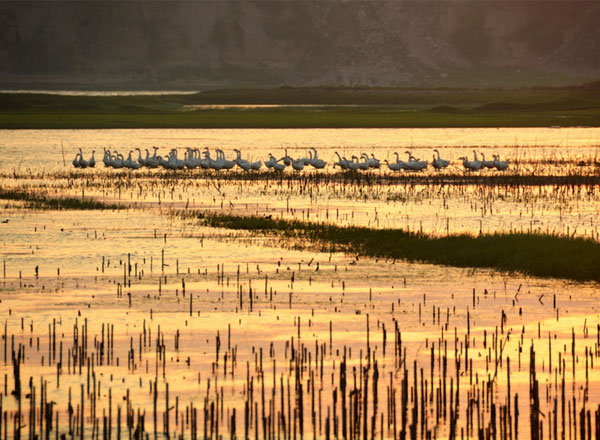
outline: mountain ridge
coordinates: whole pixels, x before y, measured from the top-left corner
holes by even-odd
[[[309,86],[426,87],[499,87],[550,86],[585,83],[600,77],[600,2],[559,0],[491,1],[486,0],[404,1],[282,1],[278,0],[232,1],[75,1],[41,2],[19,0],[0,3],[0,86],[6,88],[41,85],[54,87],[193,88]]]

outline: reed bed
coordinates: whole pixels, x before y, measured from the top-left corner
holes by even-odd
[[[0,355],[4,377],[0,376],[0,435],[4,438],[180,438],[345,439],[492,438],[583,439],[600,434],[600,396],[597,392],[600,331],[594,313],[585,315],[586,297],[571,302],[569,293],[523,285],[499,280],[465,278],[472,284],[437,293],[410,276],[389,286],[386,273],[399,264],[390,262],[369,267],[370,282],[360,263],[339,255],[287,254],[277,262],[252,265],[226,259],[214,266],[189,266],[181,254],[164,253],[167,241],[160,234],[152,241],[165,244],[160,257],[128,251],[123,259],[108,255],[95,263],[101,274],[74,279],[19,266],[32,276],[18,276],[10,264],[1,281],[2,291],[20,290],[28,295],[44,295],[42,287],[57,286],[64,294],[75,288],[83,294],[70,305],[53,304],[45,313],[31,313],[27,306],[10,299],[2,302],[4,318]]]
[[[599,184],[596,158],[591,155],[561,163],[550,158],[535,162],[522,153],[511,173],[470,175],[455,169],[441,174],[337,173],[295,175],[192,172],[14,171],[0,176],[2,196],[0,233],[0,439],[250,439],[423,440],[441,438],[584,440],[600,436],[600,318],[597,301]],[[567,278],[532,278],[522,274],[546,271],[537,275]]]
[[[110,210],[121,209],[124,207],[116,204],[110,204],[91,199],[68,197],[50,197],[21,190],[0,187],[0,199],[23,202],[27,208],[32,209],[65,210]]]
[[[252,217],[217,215],[210,215],[203,218],[203,222],[210,226],[245,230],[264,233],[278,233],[294,239],[307,239],[324,244],[324,248],[330,251],[343,251],[363,256],[390,258],[463,267],[474,267],[491,268],[502,271],[517,272],[534,276],[563,278],[581,281],[600,281],[600,244],[589,240],[536,234],[459,235],[443,237],[434,237],[424,234],[407,232],[401,229],[373,229],[361,227],[341,227],[333,225]]]
[[[224,214],[249,214],[296,220],[323,222],[345,226],[363,226],[373,228],[401,228],[407,231],[424,232],[440,236],[477,231],[484,234],[503,233],[536,233],[598,239],[600,232],[595,214],[600,198],[598,178],[591,176],[581,179],[533,176],[524,180],[493,182],[494,176],[478,176],[480,184],[458,176],[454,181],[441,177],[433,181],[425,176],[406,176],[406,180],[388,181],[378,176],[344,173],[339,175],[267,176],[255,179],[237,178],[243,174],[209,174],[205,175],[164,173],[144,176],[131,173],[69,174],[38,173],[22,175],[18,178],[3,178],[3,187],[38,194],[42,197],[88,199],[111,205],[121,205],[133,208],[156,210],[160,213],[189,209]],[[539,185],[533,184],[536,178]]]

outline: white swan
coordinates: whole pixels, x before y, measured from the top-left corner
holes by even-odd
[[[510,161],[508,160],[504,161],[500,161],[498,155],[493,155],[494,159],[493,163],[495,167],[498,171],[505,171],[509,166]]]
[[[72,163],[75,168],[79,168],[80,167],[79,163],[79,159],[80,153],[76,153],[76,155],[72,162]]]
[[[216,150],[219,160],[220,158],[221,164],[221,169],[229,170],[233,168],[236,164],[236,162],[235,161],[226,159],[225,154],[222,149],[218,149]]]
[[[334,163],[333,167],[338,166],[343,170],[345,170],[349,168],[348,164],[348,160],[345,158],[340,157],[339,153],[336,150],[335,154],[338,158],[338,161]]]
[[[157,152],[158,148],[154,146],[154,155],[150,158],[148,149],[146,149],[146,157],[144,161],[145,166],[151,168],[156,168],[160,165],[159,164],[157,157]]]
[[[309,156],[308,158],[306,157],[298,159],[299,160],[301,160],[303,162],[305,166],[311,164],[312,160],[312,154],[309,150]]]
[[[145,160],[142,156],[141,149],[138,147],[135,148],[135,149],[138,153],[138,157],[137,162],[142,166],[146,166],[146,164]]]
[[[95,156],[95,150],[93,150],[92,153],[92,155],[88,163],[88,166],[92,168],[94,168],[96,163]]]
[[[353,171],[357,171],[359,168],[359,164],[357,160],[356,161],[354,160],[358,158],[356,156],[352,156],[352,160],[347,160],[346,157],[343,157],[343,158],[346,162],[348,169],[352,170]]]
[[[235,154],[236,152],[236,157],[234,161],[237,165],[239,167],[246,171],[253,169],[248,161],[241,158],[241,154],[240,150],[236,149],[234,149]]]
[[[274,167],[274,166],[277,162],[277,159],[271,154],[273,153],[269,153],[269,159],[264,161],[265,166],[270,169]]]
[[[493,160],[485,160],[485,155],[483,152],[481,153],[482,157],[481,164],[482,162],[482,168],[486,168],[490,169],[495,167],[494,162]]]
[[[367,153],[363,153],[361,156],[361,157],[365,157],[369,165],[369,168],[372,168],[379,169],[381,165],[379,160],[375,158],[374,154],[370,155],[372,156],[370,159]]]
[[[368,158],[366,160],[360,161],[358,157],[356,156],[351,156],[353,157],[353,163],[356,158],[357,168],[359,170],[367,170],[369,169],[369,165]],[[362,156],[360,157],[364,159],[364,157]]]
[[[286,152],[286,156],[284,158],[284,162],[287,165],[291,164],[292,168],[297,171],[300,171],[304,169],[305,165],[305,158],[294,159],[287,154],[287,149],[284,151]]]
[[[433,152],[437,153],[437,158],[435,154],[434,154],[433,158],[432,163],[431,163],[434,168],[438,170],[449,166],[450,162],[449,160],[442,159],[438,150],[436,148]]]
[[[484,166],[483,165],[482,161],[478,159],[477,153],[474,149],[473,151],[474,155],[474,159],[473,162],[474,166],[478,166],[478,169],[480,169]]]
[[[132,158],[132,154],[133,150],[132,149],[129,153],[128,158],[123,162],[123,166],[130,169],[137,169],[141,168],[142,165],[136,161],[135,162]]]
[[[471,171],[476,171],[480,169],[481,167],[481,161],[470,161],[465,157],[460,157],[459,160],[462,160],[463,166],[466,170]]]
[[[250,162],[251,169],[256,171],[260,169],[262,165],[262,161],[260,160],[254,162]]]
[[[204,168],[208,168],[208,166],[206,162],[201,156],[201,154],[198,148],[195,148],[191,150],[192,158],[193,163],[195,168],[199,167]]]
[[[114,168],[123,168],[124,164],[124,160],[123,155],[115,151],[113,155],[111,157],[111,166]]]
[[[209,167],[209,163],[207,159],[202,157],[202,154],[198,148],[194,148],[194,160],[196,164],[197,167],[200,167],[204,169],[208,169]]]
[[[419,171],[427,168],[428,164],[428,162],[426,161],[422,161],[417,158],[414,157],[410,151],[406,151],[406,152],[409,156],[409,161],[404,163],[407,168],[404,169],[407,169],[411,171]]]
[[[405,162],[399,159],[399,154],[396,152],[392,153],[394,154],[396,158],[396,162],[391,164],[388,160],[384,161],[388,164],[388,168],[389,168],[394,171],[405,170],[411,170],[407,162]]]
[[[270,152],[269,154],[269,160],[264,162],[264,163],[267,168],[273,169],[277,171],[283,171],[286,167],[286,165],[278,162],[283,160],[283,158],[279,159],[276,159]]]
[[[185,168],[185,161],[183,160],[178,159],[178,154],[177,149],[173,148],[170,152],[168,161],[170,165],[170,169],[181,170]]]
[[[303,170],[306,163],[305,160],[305,158],[302,158],[298,159],[292,159],[291,164],[293,169],[297,171],[299,171]]]
[[[236,157],[234,160],[238,166],[246,171],[253,170],[259,170],[262,165],[262,161],[260,160],[254,162],[250,162],[246,160],[241,158],[241,154],[240,150],[236,149],[233,150],[236,152]]]
[[[208,168],[218,171],[222,169],[222,165],[220,160],[219,158],[215,159],[211,159],[210,152],[208,148],[205,148],[204,152],[203,152],[205,159],[206,163],[208,164]]]
[[[198,165],[196,162],[193,149],[191,147],[187,147],[185,153],[183,163],[184,161],[184,166],[189,169],[193,169],[197,167]]]
[[[89,166],[89,162],[83,159],[82,149],[80,147],[79,152],[79,159],[78,163],[80,168],[86,168]]]
[[[317,169],[323,169],[327,164],[328,163],[318,157],[318,153],[315,147],[311,147],[311,148],[314,153],[314,155],[309,155],[311,156],[310,165]]]
[[[104,162],[105,167],[110,167],[112,166],[111,161],[111,154],[110,150],[104,149],[103,164]]]
[[[166,160],[160,155],[157,156],[157,161],[159,165],[165,169],[172,169],[172,165],[170,164],[168,160]]]
[[[390,170],[393,171],[399,171],[401,168],[401,162],[391,163],[386,159],[384,161],[387,165]]]

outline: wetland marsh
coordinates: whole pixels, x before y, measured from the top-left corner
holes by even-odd
[[[600,435],[600,307],[597,277],[578,279],[552,270],[551,264],[590,260],[592,276],[598,255],[598,213],[600,206],[599,132],[598,128],[444,129],[169,130],[4,130],[0,132],[0,217],[0,256],[4,268],[0,282],[1,339],[0,344],[0,437],[5,438],[153,438],[376,439],[483,438],[582,439]],[[105,169],[100,162],[95,169],[74,170],[69,163],[78,147],[85,150],[151,148],[220,147],[228,154],[238,146],[255,159],[284,150],[301,153],[313,145],[328,162],[336,151],[350,153],[373,152],[382,159],[407,149],[427,160],[435,147],[453,162],[447,171],[397,174],[384,170],[362,174],[330,170],[293,174],[163,170],[135,172]],[[514,268],[436,265],[424,258],[365,251],[360,247],[370,235],[387,249],[395,250],[394,236],[378,236],[387,229],[439,241],[468,233],[463,246],[471,247],[498,233],[561,240],[575,255],[560,250],[550,259],[527,263],[550,267],[550,277],[534,277]],[[474,149],[512,159],[509,172],[465,173],[457,164],[458,157]],[[302,234],[303,227],[328,229],[349,242],[341,248],[325,235]],[[275,233],[278,221],[293,233]],[[261,227],[248,228],[252,215]],[[418,240],[400,246],[421,246]]]

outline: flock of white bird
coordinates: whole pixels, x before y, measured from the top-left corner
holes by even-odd
[[[242,158],[241,150],[233,149],[236,154],[235,159],[227,159],[223,150],[215,149],[215,157],[211,156],[210,150],[206,147],[202,152],[196,148],[187,148],[183,159],[178,158],[177,149],[172,149],[166,157],[158,155],[158,148],[154,147],[153,155],[146,148],[144,158],[140,147],[130,151],[127,158],[117,151],[104,150],[103,162],[106,167],[115,168],[139,169],[143,167],[150,168],[156,168],[160,167],[170,170],[176,170],[200,168],[218,170],[229,170],[237,166],[245,171],[258,170],[263,166],[263,160],[251,161]],[[278,171],[284,171],[288,166],[297,171],[301,171],[306,167],[311,166],[316,169],[322,169],[327,166],[327,162],[318,157],[317,148],[312,147],[308,152],[308,157],[294,158],[289,155],[286,148],[284,156],[278,159],[269,153],[269,159],[264,161],[264,167]],[[399,153],[394,153],[396,162],[383,161],[391,171],[421,171],[427,169],[429,165],[438,170],[446,168],[451,164],[450,160],[441,158],[436,148],[431,162],[414,157],[410,151],[404,152],[409,156],[407,161],[400,160]],[[363,153],[359,156],[353,155],[350,159],[335,152],[337,159],[333,164],[333,168],[338,167],[343,170],[356,170],[381,169],[381,161],[372,154]],[[465,170],[474,171],[485,169],[495,169],[499,171],[505,171],[509,166],[509,161],[500,161],[499,155],[493,155],[493,160],[486,160],[483,152],[479,160],[478,153],[474,150],[474,160],[468,160],[466,156],[459,158]],[[93,151],[90,160],[83,159],[83,153],[80,148],[72,162],[74,167],[79,168],[95,167],[96,162]],[[135,150],[138,154],[137,160],[132,158]]]

